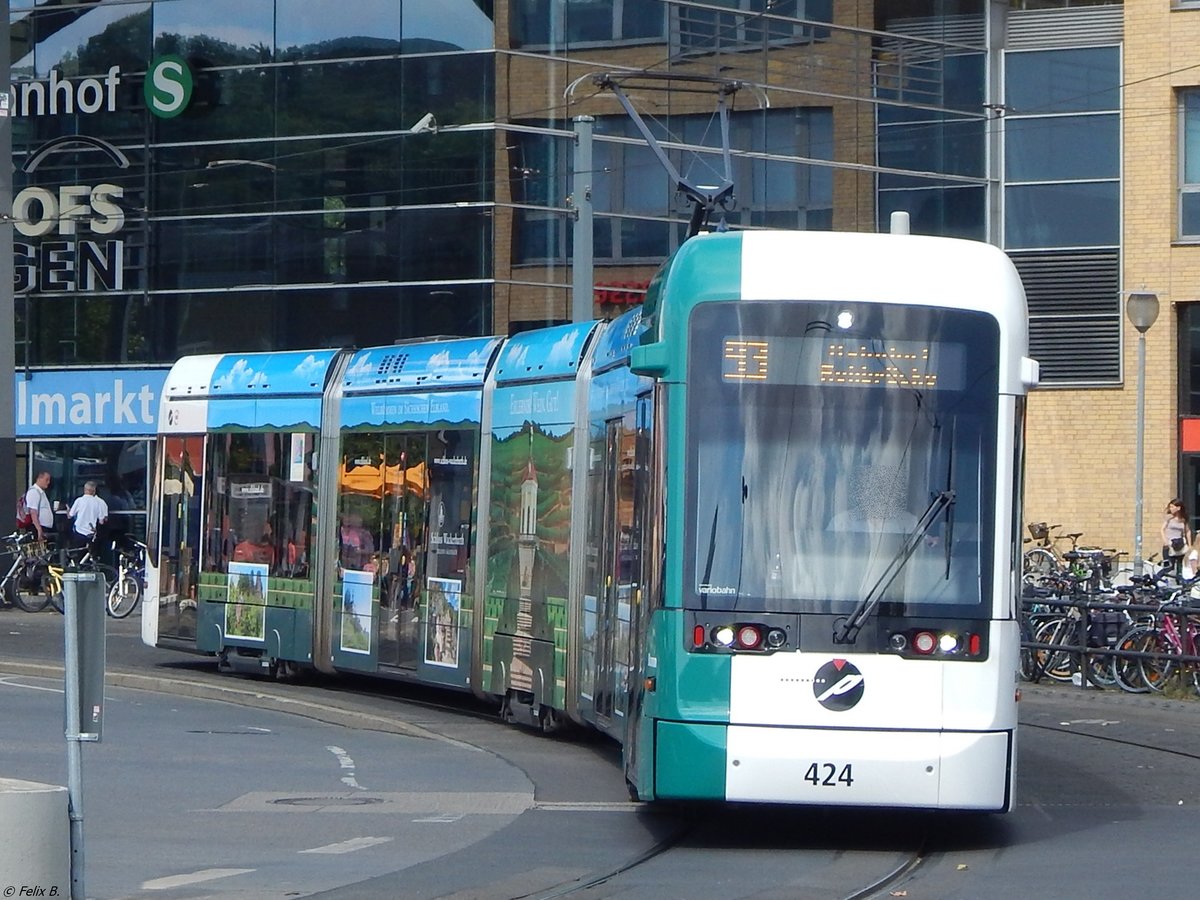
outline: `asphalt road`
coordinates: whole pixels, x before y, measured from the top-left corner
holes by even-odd
[[[1200,824],[1200,703],[1029,685],[1022,703],[1017,810],[1007,817],[980,817],[767,808],[673,807],[660,811],[627,802],[614,745],[588,735],[548,738],[498,723],[469,698],[355,680],[294,685],[217,674],[211,661],[141,646],[135,616],[109,625],[107,706],[103,742],[84,746],[86,884],[91,898],[415,898],[618,897],[624,900],[866,897],[939,898],[1129,898],[1146,890],[1187,897],[1195,894],[1190,849]],[[0,610],[0,775],[65,785],[65,744],[62,737],[61,617]]]

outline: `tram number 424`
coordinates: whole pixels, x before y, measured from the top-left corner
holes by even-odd
[[[840,785],[848,787],[853,784],[852,764],[848,763],[840,766],[834,763],[814,763],[810,764],[804,776],[804,780],[815,786],[829,786],[836,787]]]

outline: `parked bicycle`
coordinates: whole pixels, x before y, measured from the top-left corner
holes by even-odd
[[[0,538],[4,546],[3,553],[11,554],[12,558],[6,573],[0,581],[0,594],[8,605],[15,606],[27,612],[40,612],[50,603],[59,613],[63,609],[61,568],[51,565],[50,551],[44,542],[33,540],[31,535],[17,532]]]
[[[67,566],[69,570],[79,572],[97,572],[103,577],[103,595],[106,599],[106,609],[108,594],[118,577],[118,572],[115,567],[101,561],[95,541],[81,548],[77,548],[68,552]]]
[[[1022,580],[1025,584],[1039,586],[1064,575],[1085,580],[1092,591],[1109,590],[1112,586],[1112,577],[1121,552],[1117,550],[1078,546],[1083,532],[1061,534],[1051,533],[1062,526],[1038,522],[1027,524],[1031,537],[1024,540],[1034,544],[1022,554]],[[1059,551],[1059,542],[1063,540],[1070,540],[1070,550]]]
[[[117,554],[116,576],[107,594],[107,607],[109,614],[115,618],[125,618],[138,606],[144,589],[146,545],[134,539],[128,539],[129,547],[118,547],[114,542],[114,549]]]

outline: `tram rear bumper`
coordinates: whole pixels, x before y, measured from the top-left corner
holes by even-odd
[[[660,798],[703,798],[752,802],[1002,811],[1009,809],[1014,741],[1012,732],[913,731],[735,726],[660,722],[656,742],[656,796]]]

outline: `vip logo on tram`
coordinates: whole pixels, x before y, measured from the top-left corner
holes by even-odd
[[[836,659],[824,664],[816,673],[813,680],[813,688],[816,699],[824,707],[832,711],[845,711],[854,707],[862,698],[864,691],[864,679],[860,671],[851,663],[842,659]]]

